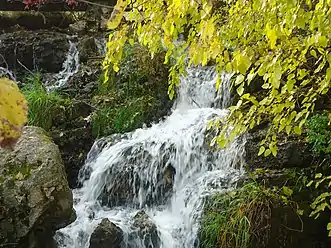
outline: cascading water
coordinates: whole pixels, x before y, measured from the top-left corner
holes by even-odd
[[[107,39],[105,38],[94,38],[94,41],[96,45],[99,55],[105,56],[105,55],[107,51],[106,42],[107,44]]]
[[[76,43],[71,39],[74,37],[68,37],[69,44],[69,48],[66,60],[64,62],[62,67],[63,67],[62,71],[61,71],[54,75],[54,76],[51,81],[52,82],[46,82],[46,87],[48,91],[51,91],[60,87],[64,86],[72,76],[78,72],[80,64],[79,61],[79,51]]]
[[[116,135],[96,141],[89,154],[85,165],[81,172],[81,178],[82,188],[73,191],[77,216],[76,222],[58,231],[55,237],[59,248],[89,248],[89,239],[93,231],[103,218],[107,218],[121,228],[124,232],[124,241],[121,247],[132,248],[192,248],[197,246],[197,237],[199,226],[199,219],[202,213],[206,197],[216,191],[222,191],[232,188],[241,174],[241,161],[243,149],[243,143],[235,142],[227,149],[211,151],[206,140],[206,127],[209,119],[226,116],[226,110],[211,108],[215,98],[215,82],[216,77],[214,68],[197,68],[188,70],[188,75],[182,78],[176,105],[171,115],[163,121],[149,128],[139,129],[134,132],[123,135]],[[134,235],[136,231],[134,221],[139,210],[144,210],[157,229],[158,239],[154,239],[147,235]],[[227,76],[222,80],[230,80]]]

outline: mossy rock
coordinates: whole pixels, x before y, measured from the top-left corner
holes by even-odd
[[[74,215],[72,194],[68,185],[62,160],[57,146],[52,142],[43,129],[36,127],[25,127],[21,137],[18,141],[13,150],[0,149],[0,173],[2,177],[0,184],[0,244],[16,244],[10,247],[30,248],[32,244],[37,248],[52,247],[52,237],[57,229],[61,228],[69,224],[73,219]]]

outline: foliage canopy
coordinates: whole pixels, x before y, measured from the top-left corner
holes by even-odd
[[[118,71],[119,62],[122,56],[124,43],[138,42],[147,47],[152,55],[162,50],[166,50],[165,63],[171,62],[169,78],[169,96],[173,97],[181,75],[185,73],[185,65],[205,65],[211,61],[215,62],[218,75],[225,71],[235,75],[232,87],[240,97],[235,106],[230,107],[230,114],[225,125],[220,125],[220,121],[214,122],[214,127],[219,129],[219,135],[212,141],[222,147],[237,136],[267,120],[271,123],[266,139],[262,141],[259,154],[263,155],[277,154],[277,142],[276,133],[282,132],[300,134],[303,126],[319,98],[328,93],[331,85],[331,54],[329,50],[329,43],[331,31],[331,0],[314,1],[310,0],[230,0],[226,1],[216,0],[167,0],[163,1],[153,0],[120,0],[117,5],[108,26],[114,30],[109,36],[107,47],[108,51],[103,65],[106,72],[105,82],[110,70]],[[219,77],[216,84],[217,90],[221,82]],[[251,88],[260,88],[258,93]],[[229,133],[229,126],[233,127]]]

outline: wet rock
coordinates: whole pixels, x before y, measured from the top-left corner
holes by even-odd
[[[3,57],[3,60],[0,60],[0,66],[5,67],[8,65],[9,69],[18,73],[21,72],[26,72],[26,70],[21,64],[28,68],[31,71],[35,70],[43,72],[47,72],[56,73],[62,69],[62,65],[66,58],[69,47],[69,43],[65,34],[51,31],[17,31],[19,32],[7,33],[0,35],[0,53]]]
[[[54,27],[63,28],[67,28],[70,24],[74,22],[74,15],[70,12],[64,12],[54,11],[50,12],[34,11],[0,11],[0,30],[5,30],[9,33],[16,26],[20,26],[21,28],[25,28],[31,30],[45,29]]]
[[[160,204],[165,204],[173,192],[173,182],[176,171],[170,163],[169,165],[169,158],[173,150],[171,145],[163,147],[158,158],[153,157],[149,151],[145,149],[143,144],[135,144],[134,146],[130,147],[123,152],[125,159],[114,163],[107,171],[104,189],[100,197],[101,203],[110,207],[126,205],[137,207],[148,205],[149,206]]]
[[[92,134],[91,127],[80,127],[78,128],[73,128],[69,129],[57,130],[52,131],[51,135],[53,138],[55,143],[59,146],[64,163],[68,181],[70,188],[77,188],[77,179],[80,168],[83,166],[85,159],[93,143],[93,139]]]
[[[302,140],[298,137],[290,136],[279,137],[278,152],[276,157],[272,156],[265,157],[263,156],[258,156],[259,144],[264,138],[266,133],[266,129],[262,127],[250,131],[247,135],[245,146],[245,153],[244,158],[248,169],[253,170],[257,168],[268,168],[277,169],[297,167],[304,168],[311,166],[313,160],[313,156],[308,145]]]
[[[72,98],[83,100],[90,102],[94,92],[98,87],[100,79],[102,72],[101,68],[98,62],[92,63],[80,66],[78,72],[69,79],[67,84],[60,88],[60,92],[66,94]]]
[[[48,136],[43,129],[36,127],[25,127],[22,135],[15,147],[12,151],[0,149],[0,242],[2,245],[11,244],[10,247],[27,248],[33,247],[38,248],[52,247],[53,243],[52,238],[56,230],[70,224],[75,218],[72,195],[68,185],[62,160],[58,148]]]
[[[69,25],[70,32],[71,30],[72,32],[77,34],[78,33],[82,33],[86,31],[87,26],[87,22],[84,20],[80,20],[74,23]]]
[[[88,117],[92,114],[93,107],[84,101],[73,100],[65,110],[63,114],[65,116],[64,120],[59,118],[55,120],[53,128],[50,134],[54,141],[59,147],[66,171],[70,188],[77,188],[77,179],[78,173],[83,164],[88,153],[94,141],[92,134],[91,124]]]
[[[136,246],[132,245],[142,240],[143,244],[141,244],[141,247],[150,248],[156,248],[160,247],[161,242],[158,233],[156,225],[155,225],[147,214],[143,211],[144,210],[140,211],[134,216],[133,220],[132,229],[134,230],[129,236],[129,243],[128,248],[133,248]]]
[[[99,224],[93,232],[90,239],[90,244],[89,248],[120,248],[123,238],[123,231],[113,223],[111,222],[107,219],[102,219],[101,223]]]
[[[87,62],[89,58],[98,56],[99,55],[98,46],[97,46],[95,38],[93,37],[87,36],[89,37],[81,37],[78,43],[78,47],[79,51],[80,61],[83,63]],[[98,68],[98,66],[90,66],[93,67]],[[102,59],[101,56],[100,59]],[[100,66],[99,66],[100,68],[102,67]]]

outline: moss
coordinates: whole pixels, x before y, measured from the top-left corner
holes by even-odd
[[[115,133],[129,132],[157,120],[166,114],[171,105],[170,101],[167,94],[168,67],[163,64],[163,56],[157,55],[152,59],[147,51],[142,46],[126,44],[123,59],[120,66],[120,70],[116,75],[113,71],[109,73],[110,82],[106,84],[103,81],[103,77],[100,78],[100,83],[97,91],[94,92],[93,103],[98,106],[98,110],[93,113],[93,134],[95,137],[106,136]]]
[[[38,168],[39,165],[19,164],[15,163],[17,164],[10,164],[4,168],[2,175],[2,183],[5,179],[6,178],[10,177],[14,180],[23,180],[29,177],[30,177],[31,173],[32,170]],[[0,180],[1,182],[1,177]]]

